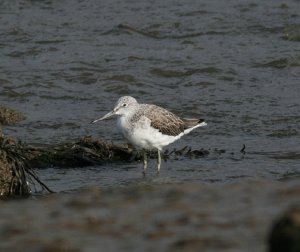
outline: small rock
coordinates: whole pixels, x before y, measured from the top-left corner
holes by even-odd
[[[300,207],[296,207],[289,210],[275,222],[272,228],[269,239],[269,252],[300,252]]]

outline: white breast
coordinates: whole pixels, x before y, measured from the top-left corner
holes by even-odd
[[[131,126],[128,121],[124,117],[120,117],[118,121],[118,126],[124,137],[133,145],[138,148],[150,150],[153,149],[157,149],[161,150],[165,146],[173,142],[181,137],[183,133],[177,136],[172,136],[164,135],[156,129],[150,126],[150,121],[147,117],[142,117],[138,122]]]

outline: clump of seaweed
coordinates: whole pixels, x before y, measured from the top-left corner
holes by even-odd
[[[54,146],[50,146],[45,148],[36,148],[27,146],[26,155],[31,167],[37,168],[58,167],[70,168],[75,167],[81,167],[98,165],[102,165],[109,162],[129,161],[142,159],[142,153],[137,151],[129,144],[115,144],[101,139],[97,139],[90,136],[86,136],[76,140]],[[191,147],[186,146],[181,149],[175,149],[171,151],[167,150],[162,153],[162,156],[165,160],[174,158],[176,159],[180,156],[191,158],[196,158],[203,157],[209,154],[209,151],[204,149],[192,150]],[[149,158],[157,158],[157,151],[149,151]]]
[[[178,149],[175,149],[170,152],[168,151],[170,150],[166,150],[164,153],[165,158],[170,158],[171,156],[175,156],[175,157],[179,156],[183,156],[191,158],[194,157],[203,157],[209,154],[209,151],[204,149],[200,149],[192,150],[192,148],[188,146],[186,146],[181,149],[177,150]]]
[[[132,154],[133,150],[129,145],[125,144],[114,144],[100,139],[96,139],[91,137],[83,137],[77,140],[55,146],[51,146],[47,148],[31,148],[27,151],[31,166],[40,168],[45,167],[82,167],[87,166],[100,165],[110,161],[130,160],[132,158]]]
[[[24,148],[19,144],[12,138],[8,137],[0,136],[0,197],[13,196],[29,196],[31,193],[30,183],[35,181],[39,183],[43,188],[50,192],[52,192],[44,183],[40,181],[33,171],[31,169],[24,154]]]
[[[0,107],[0,124],[3,125],[10,125],[18,122],[25,119],[25,116],[21,113],[13,109],[6,107],[2,105]]]

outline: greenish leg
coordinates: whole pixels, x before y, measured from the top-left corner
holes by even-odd
[[[161,172],[160,171],[161,163],[161,155],[160,150],[156,150],[158,151],[158,160],[157,169],[157,173]]]
[[[145,150],[143,151],[144,157],[143,163],[144,165],[144,175],[146,173],[147,167],[147,162],[148,164],[147,159],[147,154]]]

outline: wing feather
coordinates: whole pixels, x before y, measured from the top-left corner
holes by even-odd
[[[167,135],[174,136],[178,135],[183,132],[186,128],[184,121],[182,120],[177,116],[171,112],[167,110],[157,106],[153,105],[149,106],[148,105],[144,115],[145,116],[151,120],[151,126],[157,129],[163,134]]]
[[[155,105],[141,104],[140,103],[139,108],[131,118],[131,123],[136,123],[143,117],[147,117],[150,121],[150,125],[154,128],[159,130],[163,134],[171,136],[176,136],[183,132],[187,129],[195,126],[200,123],[204,121],[203,119],[185,119],[187,118],[182,119],[177,116],[171,112],[165,109]]]

